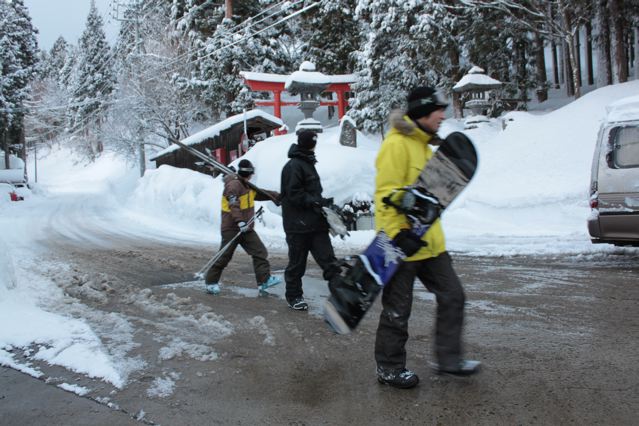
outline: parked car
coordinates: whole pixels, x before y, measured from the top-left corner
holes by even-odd
[[[7,183],[0,183],[0,197],[6,200],[15,201],[21,201],[25,199],[16,192],[16,187],[11,184]]]
[[[588,229],[593,243],[608,243],[618,245],[626,245],[639,246],[639,96],[634,96],[615,102],[607,107],[607,116],[600,128],[592,165],[590,191],[590,205],[592,213],[588,220]]]

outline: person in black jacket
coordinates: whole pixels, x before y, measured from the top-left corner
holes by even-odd
[[[308,306],[303,297],[302,278],[305,272],[309,251],[322,269],[324,279],[328,281],[339,272],[329,235],[328,224],[322,213],[321,207],[332,204],[332,199],[322,197],[322,188],[319,176],[314,165],[317,161],[314,152],[317,141],[317,133],[308,130],[299,133],[297,144],[291,145],[288,154],[289,160],[283,168],[281,178],[281,196],[283,223],[288,249],[289,263],[285,270],[286,297],[289,307],[295,310],[307,310]]]

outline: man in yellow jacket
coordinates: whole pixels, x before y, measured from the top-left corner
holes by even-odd
[[[395,112],[391,114],[390,121],[392,127],[383,142],[376,161],[375,219],[377,231],[383,230],[407,256],[392,279],[384,288],[382,298],[382,310],[376,336],[375,351],[378,382],[401,388],[411,388],[419,383],[418,375],[406,368],[406,356],[405,345],[408,338],[408,321],[411,313],[414,281],[416,277],[435,295],[438,304],[435,337],[435,352],[438,372],[459,375],[475,374],[479,369],[479,361],[462,360],[461,338],[465,297],[461,283],[452,266],[452,261],[445,247],[445,239],[440,220],[436,220],[425,235],[420,237],[410,231],[411,226],[406,216],[391,206],[385,204],[382,200],[394,190],[414,183],[422,170],[433,155],[430,145],[438,145],[441,141],[436,134],[443,120],[447,104],[432,87],[419,87],[409,94],[406,114]]]

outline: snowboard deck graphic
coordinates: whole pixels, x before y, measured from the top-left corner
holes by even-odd
[[[439,216],[463,190],[474,175],[477,165],[477,154],[471,140],[461,132],[453,132],[446,138],[421,172],[415,183],[409,187],[398,189],[397,195],[403,199],[398,203],[393,203],[389,196],[385,200],[407,215],[412,226],[411,231],[420,236],[424,235]],[[324,306],[324,318],[334,331],[340,334],[347,334],[356,327],[374,302],[380,291],[392,278],[406,256],[385,232],[379,231],[363,253],[342,263],[342,273],[329,282],[331,294]]]

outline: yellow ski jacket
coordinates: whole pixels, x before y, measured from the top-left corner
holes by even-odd
[[[376,230],[383,231],[392,238],[396,236],[401,229],[409,229],[410,225],[406,216],[399,212],[392,206],[385,205],[382,199],[387,196],[394,190],[414,183],[422,170],[434,154],[429,144],[433,137],[416,126],[414,122],[406,116],[394,112],[390,118],[392,128],[384,139],[376,160],[375,218]],[[405,261],[415,261],[438,256],[445,251],[445,239],[440,219],[437,219],[421,239],[428,244],[412,256]]]

